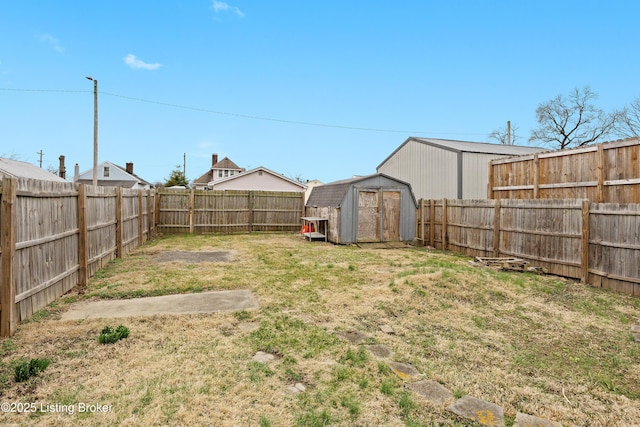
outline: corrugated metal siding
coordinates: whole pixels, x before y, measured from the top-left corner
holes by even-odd
[[[416,198],[421,199],[458,198],[458,188],[457,171],[458,153],[410,140],[378,169],[379,172],[410,183]]]
[[[488,199],[488,165],[491,160],[497,158],[506,157],[508,156],[498,156],[494,154],[468,153],[463,153],[462,184],[462,199]]]

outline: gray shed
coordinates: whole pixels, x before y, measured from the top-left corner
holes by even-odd
[[[415,237],[415,226],[417,203],[409,184],[384,174],[376,174],[368,176],[352,178],[314,187],[305,205],[305,215],[310,216],[327,218],[327,239],[331,242],[341,244],[372,242],[387,242],[412,241]]]

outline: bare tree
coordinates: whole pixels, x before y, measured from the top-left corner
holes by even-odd
[[[636,98],[630,105],[625,107],[619,114],[619,119],[616,126],[616,132],[621,136],[627,138],[637,137],[640,136],[640,98]]]
[[[536,114],[539,127],[532,131],[529,141],[540,141],[546,144],[562,149],[587,145],[611,134],[619,117],[619,112],[608,114],[593,105],[593,101],[597,98],[597,94],[591,90],[588,85],[582,89],[576,88],[565,98],[561,95],[545,103],[539,105],[536,110]]]
[[[512,124],[511,126],[507,125],[503,127],[498,128],[492,131],[487,137],[489,140],[493,140],[501,144],[508,145],[514,145],[516,140],[518,139],[516,132],[519,130],[518,126]]]

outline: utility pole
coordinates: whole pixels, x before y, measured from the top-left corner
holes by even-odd
[[[43,158],[43,154],[44,154],[42,150],[41,150],[35,154],[38,154],[39,156],[39,167],[42,168]]]
[[[186,151],[183,155],[183,175],[185,178],[186,180]]]
[[[507,143],[508,145],[512,145],[511,136],[511,126],[510,121],[507,121]]]
[[[86,76],[87,79],[93,81],[94,91],[94,125],[93,158],[93,180],[92,184],[97,187],[97,170],[98,148],[98,81],[90,76]]]

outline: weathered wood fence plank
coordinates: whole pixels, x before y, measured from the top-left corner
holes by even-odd
[[[522,258],[557,275],[579,279],[594,286],[609,288],[640,297],[640,204],[629,204],[591,203],[585,200],[563,199],[537,200],[503,200],[456,200],[420,201],[418,217],[422,223],[417,230],[427,227],[432,231],[439,228],[439,240],[431,239],[427,242],[424,238],[417,236],[417,240],[443,250],[450,250],[473,256],[506,256]]]
[[[16,226],[16,189],[17,187],[15,179],[3,178],[2,185],[2,201],[0,209],[0,225],[1,263],[0,302],[0,334],[3,336],[10,336],[14,334],[17,327],[18,319],[17,311],[15,301],[15,264]]]
[[[534,154],[534,155],[497,159],[490,161],[488,197],[494,199],[585,199],[598,203],[640,203],[640,169],[638,162],[640,155],[640,138],[636,137],[592,146]]]
[[[160,232],[167,233],[228,233],[269,231],[276,232],[297,232],[300,226],[300,219],[304,211],[304,194],[300,192],[282,192],[226,190],[222,191],[176,190],[162,190],[157,193],[158,203],[158,218],[157,227]]]
[[[2,203],[0,209],[0,335],[9,336],[13,334],[18,322],[27,318],[77,285],[86,286],[89,277],[118,254],[123,255],[134,247],[142,244],[155,230],[152,193],[124,189],[126,198],[122,199],[122,191],[113,187],[98,187],[25,179],[4,178],[0,187],[0,196]],[[117,242],[117,235],[128,230]],[[147,211],[140,207],[146,203]]]

